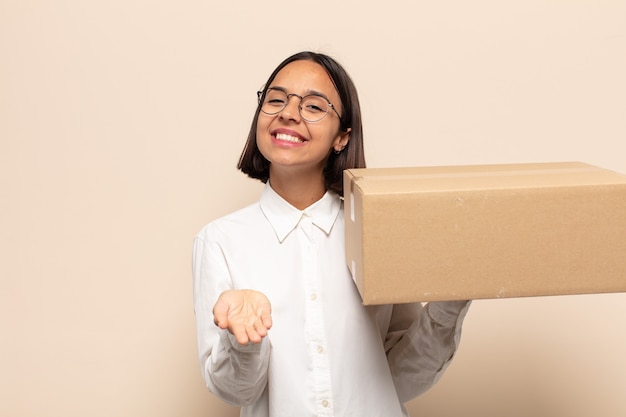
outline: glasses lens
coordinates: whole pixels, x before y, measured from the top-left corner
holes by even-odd
[[[300,105],[301,109],[300,113],[303,118],[308,121],[313,122],[321,120],[329,111],[329,104],[326,99],[322,97],[314,95],[310,95],[303,98]]]
[[[330,109],[330,105],[326,99],[320,96],[314,95],[310,95],[302,98],[299,106],[300,110],[300,114],[304,120],[311,122],[315,122],[320,120],[327,114]],[[266,92],[264,100],[260,110],[267,114],[272,115],[279,113],[287,106],[289,99],[289,95],[283,91],[269,88]]]
[[[284,109],[288,101],[288,97],[286,93],[280,90],[268,89],[265,96],[261,109],[265,113],[270,114],[274,114],[278,113]]]

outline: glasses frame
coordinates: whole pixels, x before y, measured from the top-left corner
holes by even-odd
[[[281,112],[286,108],[289,103],[289,99],[293,96],[298,97],[300,100],[298,106],[299,113],[302,119],[310,123],[316,123],[324,119],[329,112],[328,109],[322,117],[314,121],[309,120],[302,115],[302,106],[301,104],[304,99],[311,96],[319,97],[325,100],[328,104],[329,108],[333,110],[339,119],[340,123],[342,121],[341,116],[337,111],[335,107],[327,98],[322,95],[318,94],[310,94],[303,96],[293,93],[288,93],[282,89],[269,87],[268,89],[262,90],[257,91],[257,96],[261,112],[268,115],[275,115]],[[263,102],[262,100],[264,96],[269,90],[273,90],[283,92],[287,96],[287,100],[284,105],[281,109],[275,112],[268,112],[263,110]]]

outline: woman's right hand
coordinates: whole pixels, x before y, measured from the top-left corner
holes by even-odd
[[[222,329],[227,329],[236,339],[239,344],[245,345],[250,342],[255,343],[259,343],[267,334],[272,325],[271,312],[271,306],[269,300],[263,293],[252,290],[227,290],[220,295],[213,309],[214,321],[216,325]]]

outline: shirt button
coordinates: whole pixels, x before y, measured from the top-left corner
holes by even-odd
[[[310,296],[310,300],[313,301],[314,301],[318,298],[317,297],[316,293],[312,293]]]
[[[324,347],[322,345],[318,345],[316,351],[317,349],[317,352],[321,354],[322,353],[324,352]]]
[[[325,400],[322,401],[322,406],[327,408],[329,405],[329,401]]]

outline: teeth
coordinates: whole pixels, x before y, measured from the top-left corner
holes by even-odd
[[[275,137],[279,140],[297,143],[299,142],[303,142],[298,138],[284,133],[277,133]]]

